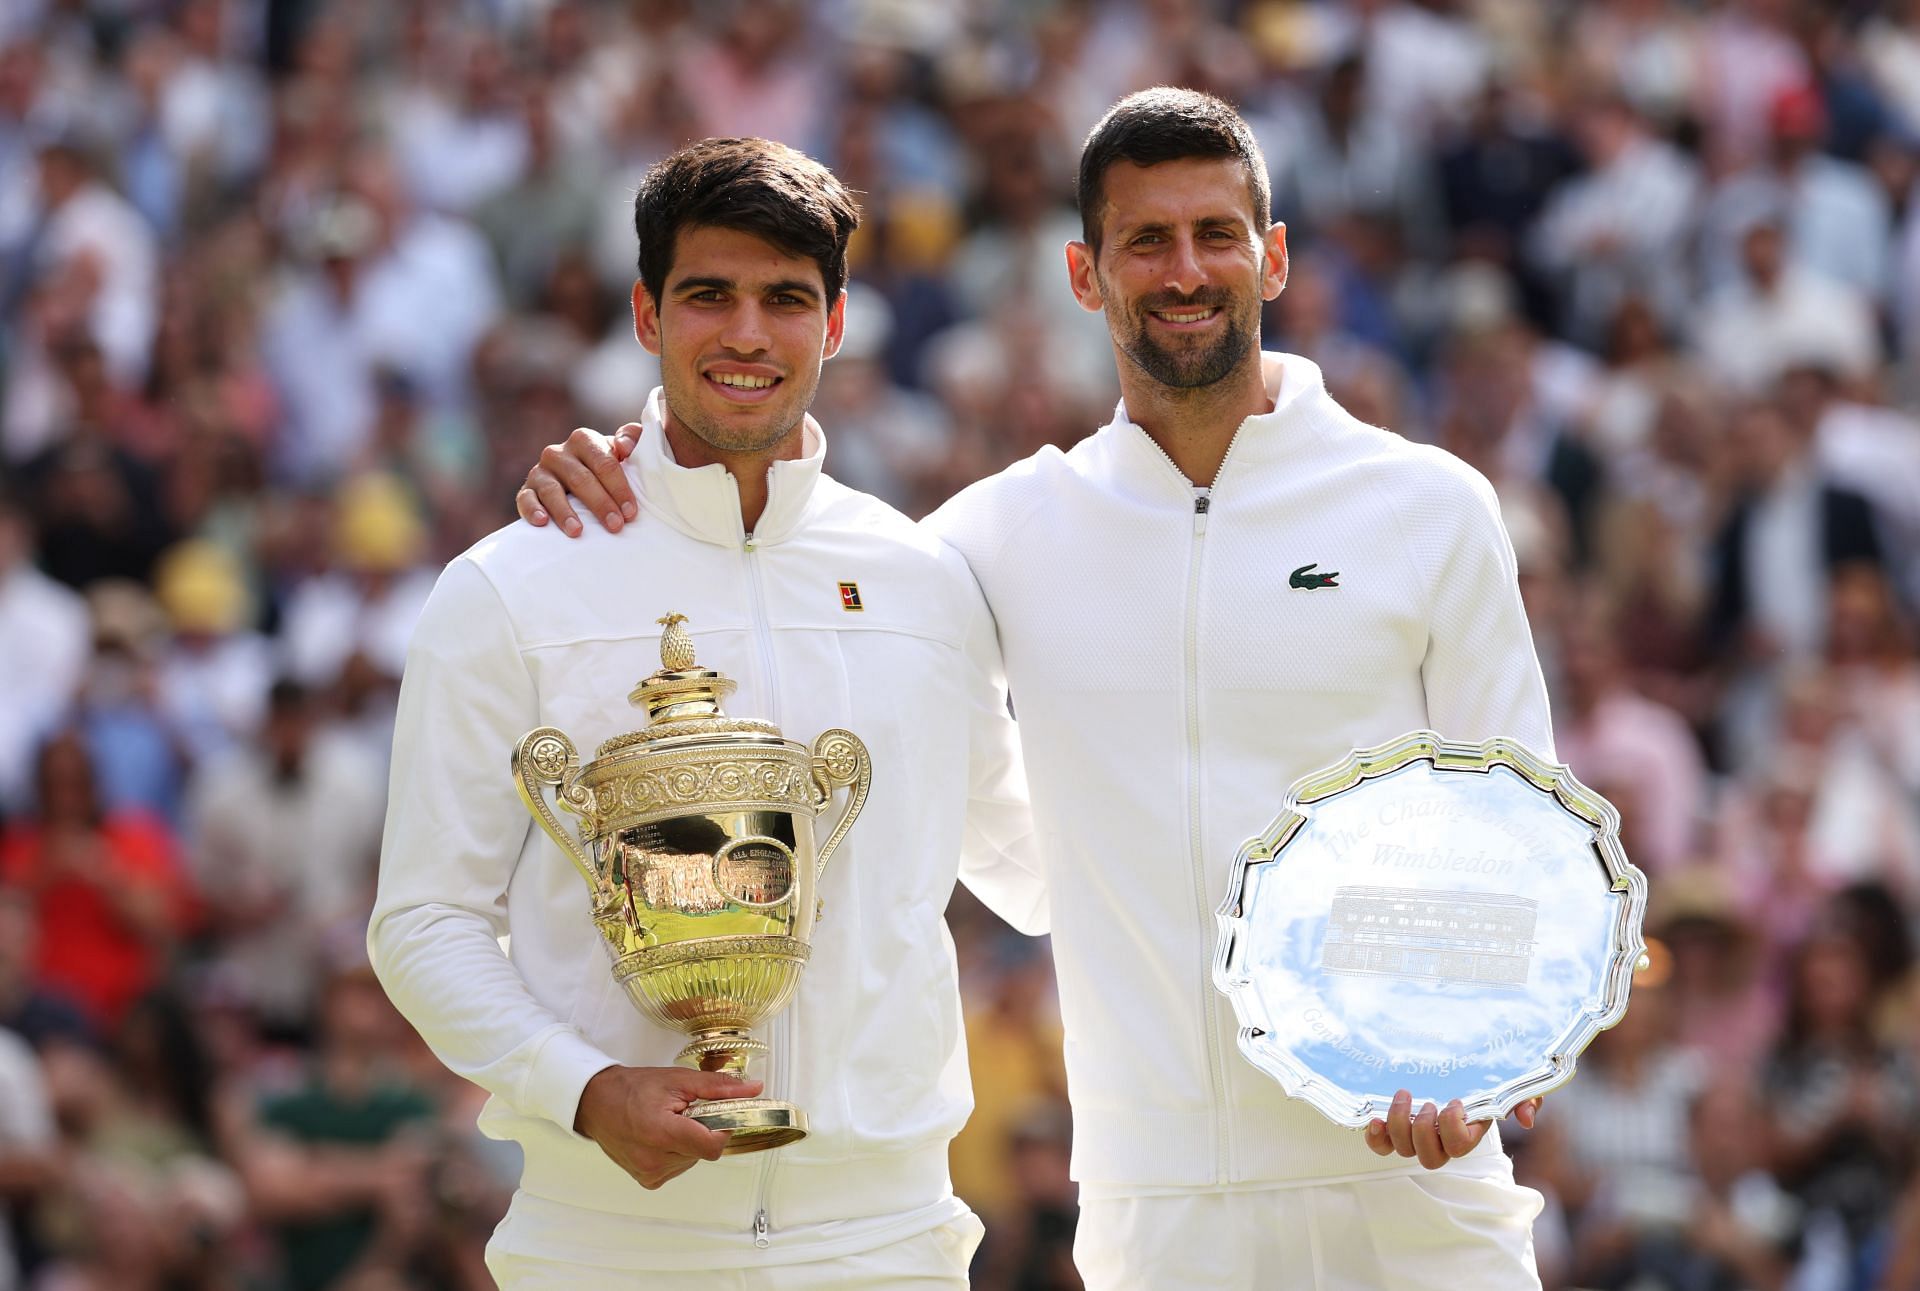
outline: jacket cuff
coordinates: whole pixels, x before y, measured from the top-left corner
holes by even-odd
[[[579,1101],[585,1086],[593,1076],[618,1063],[575,1031],[564,1027],[555,1030],[539,1048],[527,1072],[521,1102],[522,1110],[548,1118],[568,1134],[581,1139],[574,1128]]]

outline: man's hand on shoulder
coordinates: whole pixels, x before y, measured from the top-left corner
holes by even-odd
[[[1461,1103],[1455,1099],[1444,1110],[1429,1102],[1415,1115],[1410,1092],[1401,1089],[1396,1095],[1385,1120],[1374,1120],[1364,1130],[1367,1146],[1380,1157],[1396,1153],[1403,1157],[1416,1157],[1427,1169],[1436,1169],[1472,1151],[1484,1137],[1492,1121],[1466,1121]],[[1511,1114],[1523,1128],[1531,1129],[1543,1099],[1533,1098],[1516,1105]]]
[[[538,527],[553,522],[569,537],[578,537],[584,531],[574,506],[599,516],[609,532],[618,532],[625,522],[638,518],[638,505],[621,465],[636,447],[642,430],[638,424],[628,423],[611,438],[587,428],[576,428],[564,442],[545,446],[514,499],[521,519]]]
[[[697,1101],[752,1097],[762,1090],[762,1082],[675,1067],[635,1067],[613,1066],[596,1073],[583,1089],[576,1114],[574,1130],[597,1143],[605,1154],[647,1189],[656,1189],[701,1161],[718,1160],[729,1140],[729,1133],[712,1131],[683,1113]]]

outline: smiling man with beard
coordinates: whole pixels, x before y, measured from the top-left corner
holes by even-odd
[[[1547,699],[1517,587],[1514,557],[1489,482],[1452,455],[1359,422],[1332,400],[1314,363],[1258,349],[1259,311],[1286,283],[1285,229],[1270,222],[1266,165],[1244,121],[1223,101],[1193,91],[1159,88],[1126,97],[1089,134],[1078,185],[1085,238],[1066,248],[1071,288],[1082,305],[1107,316],[1123,397],[1112,422],[1066,452],[1051,448],[963,491],[925,523],[963,553],[994,615],[1019,722],[1047,875],[1082,1205],[1074,1256],[1089,1288],[1502,1291],[1537,1289],[1530,1230],[1541,1198],[1516,1184],[1491,1123],[1466,1123],[1459,1106],[1413,1108],[1403,1090],[1388,1118],[1359,1135],[1323,1119],[1237,1055],[1233,1012],[1211,983],[1215,922],[1237,846],[1266,825],[1288,784],[1358,748],[1426,727],[1463,742],[1505,735],[1552,756]],[[565,481],[595,508],[618,505],[621,441],[576,434],[559,473],[535,469],[520,506],[563,515]]]

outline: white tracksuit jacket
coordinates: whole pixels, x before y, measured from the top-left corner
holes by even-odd
[[[820,474],[824,442],[809,420],[807,455],[771,468],[769,505],[749,540],[732,477],[719,465],[687,470],[671,460],[655,391],[630,470],[642,517],[617,536],[590,526],[582,542],[515,523],[483,540],[444,570],[414,635],[399,703],[388,817],[369,950],[391,998],[450,1068],[490,1091],[481,1128],[524,1147],[523,1185],[494,1245],[519,1255],[620,1269],[745,1267],[848,1255],[931,1229],[965,1213],[949,1187],[946,1147],[971,1110],[952,944],[942,918],[958,869],[1003,917],[1036,932],[1046,921],[1021,770],[989,616],[960,557],[891,509]],[[769,719],[804,743],[831,726],[854,730],[873,754],[872,797],[821,880],[824,909],[794,1003],[760,1033],[774,1050],[752,1070],[811,1117],[811,1137],[781,1150],[699,1165],[657,1191],[645,1191],[571,1128],[582,1086],[608,1064],[668,1065],[686,1038],[646,1021],[617,985],[591,920],[585,882],[517,801],[508,754],[529,728],[557,725],[584,753],[647,719],[623,697],[658,665],[658,617],[686,613],[700,662],[739,681],[728,712]],[[841,584],[856,585],[860,609],[848,609]]]
[[[1516,584],[1514,559],[1488,482],[1450,454],[1359,423],[1328,397],[1316,366],[1296,356],[1265,355],[1274,412],[1244,421],[1211,490],[1194,488],[1121,406],[1113,423],[1064,453],[1050,448],[955,497],[928,522],[965,554],[996,619],[1026,760],[1048,889],[1075,1130],[1072,1168],[1090,1196],[1336,1178],[1420,1167],[1398,1156],[1375,1157],[1358,1132],[1336,1127],[1247,1063],[1237,1051],[1233,1011],[1211,982],[1217,911],[1238,846],[1272,820],[1291,781],[1360,747],[1426,726],[1462,741],[1504,734],[1551,755],[1547,700]],[[1496,1169],[1497,1134],[1452,1169]],[[1309,573],[1337,573],[1336,586],[1302,587]]]

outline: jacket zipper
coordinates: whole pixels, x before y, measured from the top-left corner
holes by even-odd
[[[1190,831],[1190,863],[1196,907],[1203,924],[1211,913],[1208,902],[1202,815],[1202,743],[1199,696],[1199,607],[1204,541],[1211,502],[1211,487],[1195,486],[1187,591],[1185,634],[1185,698],[1188,744],[1188,811]],[[1212,1113],[1215,1121],[1214,1178],[1225,1183],[1227,1143],[1224,1076],[1216,1042],[1218,1024],[1216,994],[1211,988],[1211,950],[1203,936],[1203,997],[1204,1039]]]
[[[1201,810],[1202,741],[1199,712],[1199,595],[1203,547],[1214,487],[1218,485],[1240,435],[1237,429],[1214,475],[1214,486],[1194,486],[1161,445],[1147,436],[1176,478],[1193,491],[1193,522],[1188,573],[1185,636],[1185,696],[1188,744],[1188,797],[1190,862],[1198,917],[1204,930],[1212,928],[1213,911],[1207,897],[1207,876]],[[1222,1183],[1228,1182],[1231,1145],[1223,1060],[1219,1045],[1219,1002],[1212,984],[1213,953],[1209,937],[1201,936],[1202,1009],[1206,1031],[1203,1042],[1206,1055],[1214,1130],[1215,1180]]]
[[[744,533],[743,559],[748,575],[751,623],[766,689],[765,700],[766,720],[780,724],[778,675],[757,547],[751,532]],[[764,1097],[781,1098],[789,1082],[789,1055],[794,1042],[791,1015],[799,1005],[797,999],[773,1020]],[[771,1245],[770,1192],[779,1152],[763,1152],[761,1158],[751,1229],[755,1246],[763,1250]]]

